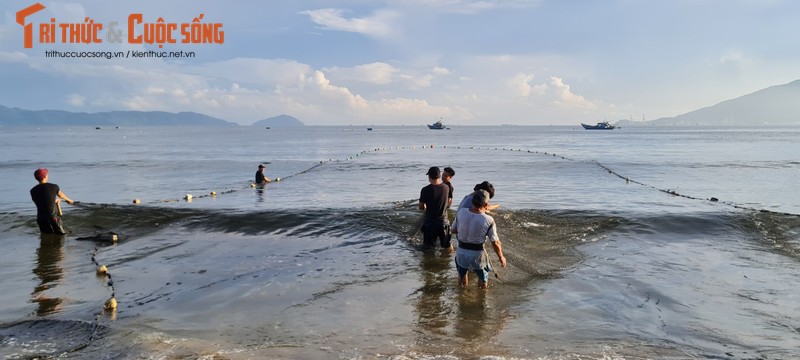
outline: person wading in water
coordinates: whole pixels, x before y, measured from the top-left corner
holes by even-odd
[[[458,235],[458,247],[455,257],[455,262],[459,277],[459,284],[463,287],[468,286],[468,272],[472,271],[477,275],[479,288],[488,289],[489,272],[492,271],[488,254],[484,248],[484,244],[487,239],[491,242],[492,247],[500,262],[501,267],[505,268],[507,264],[497,232],[495,220],[490,216],[485,214],[489,206],[489,193],[484,190],[476,190],[473,195],[470,208],[459,208],[453,233]]]
[[[34,173],[34,177],[39,183],[30,190],[31,197],[37,208],[37,223],[42,233],[63,235],[67,233],[66,229],[61,218],[60,203],[61,199],[73,206],[75,202],[64,194],[60,189],[58,185],[48,182],[48,170],[45,168],[39,168]]]

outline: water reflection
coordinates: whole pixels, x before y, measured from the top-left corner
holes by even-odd
[[[257,201],[258,202],[264,202],[265,200],[266,192],[264,184],[259,184],[261,185],[256,185]]]
[[[38,303],[38,307],[36,311],[36,316],[43,316],[60,311],[61,298],[51,298],[46,296],[45,292],[56,285],[63,275],[63,270],[60,265],[60,262],[63,258],[63,249],[64,235],[48,234],[41,234],[40,245],[37,251],[37,263],[32,272],[40,279],[40,283],[34,289],[31,301]]]
[[[452,279],[447,275],[448,270],[453,270],[450,265],[452,260],[451,257],[444,258],[431,252],[422,255],[421,263],[422,267],[422,287],[417,291],[419,294],[419,299],[416,305],[417,318],[417,322],[422,334],[431,334],[446,335],[448,321],[449,307],[446,302],[447,298],[448,288],[453,286]],[[423,343],[433,339],[423,339]]]
[[[473,287],[463,288],[458,285],[458,275],[451,255],[426,253],[421,256],[421,275],[422,285],[415,293],[417,297],[415,305],[416,321],[416,344],[420,352],[430,355],[439,355],[443,354],[454,355],[460,358],[470,358],[483,355],[494,356],[507,352],[491,340],[503,332],[508,316],[509,304],[516,300],[515,290],[492,284],[488,290]]]
[[[469,341],[481,338],[487,325],[484,323],[488,318],[486,300],[486,290],[475,288],[473,289],[462,289],[458,298],[456,320],[454,326],[456,336],[462,339]]]

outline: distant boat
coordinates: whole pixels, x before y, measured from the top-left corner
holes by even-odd
[[[440,130],[441,130],[446,128],[444,124],[442,123],[441,119],[439,120],[433,124],[430,124],[428,125],[429,129]]]
[[[585,130],[612,130],[616,127],[615,126],[606,121],[602,122],[599,122],[595,125],[589,125],[582,123],[581,124]]]
[[[373,129],[374,128],[370,127],[366,129],[369,131],[372,131]]]

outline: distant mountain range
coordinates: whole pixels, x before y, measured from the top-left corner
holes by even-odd
[[[666,125],[691,126],[775,126],[800,125],[800,80],[796,80],[787,84],[769,87],[756,92],[677,116],[646,121],[638,121],[620,120],[614,125],[623,126],[662,126]]]
[[[764,126],[777,126],[800,125],[800,79],[786,84],[769,87],[756,92],[677,116],[645,121],[620,120],[614,124],[623,127],[630,126]],[[174,113],[158,111],[115,111],[94,113],[59,111],[61,110],[42,110],[36,111],[0,106],[0,126],[39,126],[52,125],[85,126],[154,126],[158,125],[177,126],[237,126],[237,124],[203,114],[192,112],[184,112]],[[285,114],[257,121],[251,126],[270,127],[304,126],[300,120]]]
[[[41,110],[37,111],[11,108],[0,105],[0,125],[7,126],[47,126],[51,125],[68,126],[238,126],[238,124],[195,112],[184,112],[174,113],[159,111],[115,111],[94,113],[72,112],[57,110]],[[277,126],[304,126],[302,122],[295,118],[287,115],[278,116],[258,121],[252,125]]]
[[[93,126],[145,126],[162,125],[173,126],[190,125],[213,126],[235,126],[236,124],[199,113],[189,112],[172,113],[159,111],[116,111],[93,113],[80,113],[56,110],[44,110],[36,111],[0,106],[0,124],[12,126],[27,125],[37,126],[50,125],[69,125],[74,126],[78,125]]]

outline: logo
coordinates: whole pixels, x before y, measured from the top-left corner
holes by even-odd
[[[126,41],[130,44],[157,44],[160,49],[166,44],[223,44],[225,34],[222,23],[208,23],[203,20],[205,14],[200,14],[187,23],[168,22],[163,18],[159,16],[155,22],[147,22],[144,15],[140,13],[129,14],[127,18],[127,27],[123,26],[117,21],[109,21],[106,28],[103,23],[86,16],[83,22],[75,23],[66,23],[58,22],[55,17],[50,18],[50,22],[40,23],[35,27],[33,22],[26,22],[27,18],[45,9],[44,5],[37,3],[16,12],[16,22],[23,27],[23,42],[24,48],[33,48],[35,38],[39,44],[85,44],[122,43]],[[38,29],[38,37],[34,37],[34,28]],[[127,28],[127,35],[122,31]]]
[[[16,13],[16,22],[24,27],[24,48],[32,48],[32,24],[25,24],[25,18],[35,13],[44,9],[45,7],[39,3],[37,3]]]

